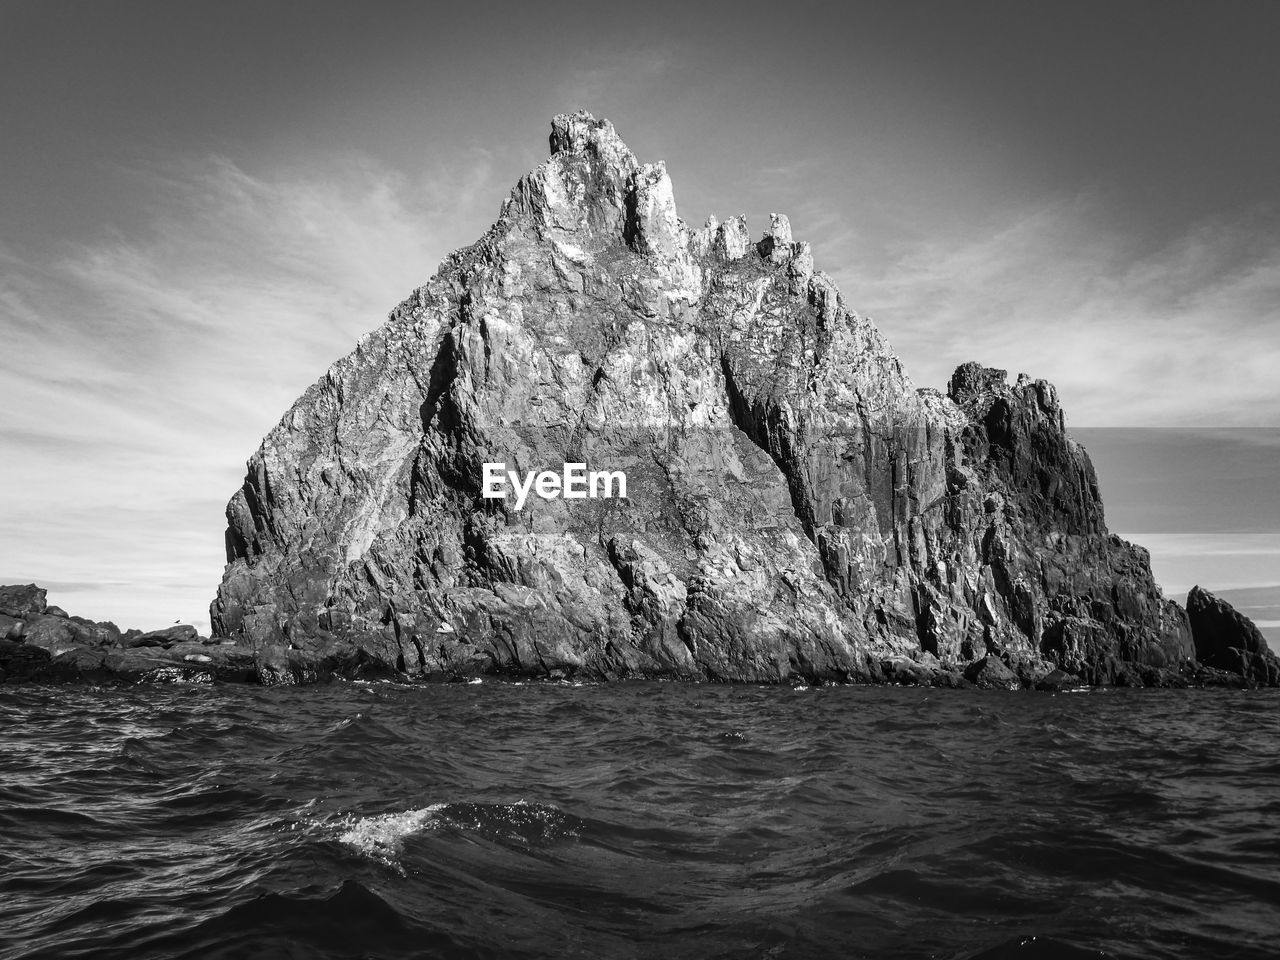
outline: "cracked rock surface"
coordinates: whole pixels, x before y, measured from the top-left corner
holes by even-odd
[[[211,610],[214,633],[233,638],[296,679],[379,670],[431,677],[498,673],[609,678],[656,676],[763,681],[846,680],[966,683],[966,671],[993,684],[1032,683],[1056,668],[1089,683],[1168,681],[1197,654],[1186,615],[1153,581],[1147,552],[1108,533],[1091,460],[1070,437],[1052,385],[967,363],[955,372],[946,392],[917,389],[875,325],[852,309],[783,216],[754,244],[741,216],[693,229],[680,219],[665,165],[639,163],[608,122],[580,112],[553,120],[550,158],[516,184],[497,221],[477,243],[457,252],[299,399],[263,441],[227,511],[227,569]],[[627,474],[627,498],[498,500],[481,497],[482,463],[500,461],[516,472],[559,470],[566,461]]]

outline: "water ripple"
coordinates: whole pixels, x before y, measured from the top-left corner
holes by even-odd
[[[485,684],[473,686],[345,684],[306,688],[8,689],[0,695],[0,952],[6,957],[722,957],[895,957],[957,960],[1272,957],[1280,922],[1280,840],[1271,826],[1280,810],[1280,695],[1275,692],[1112,691],[1076,696],[827,687],[805,689],[666,684]]]

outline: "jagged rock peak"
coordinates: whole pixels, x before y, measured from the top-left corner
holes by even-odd
[[[558,114],[551,122],[550,151],[552,156],[563,153],[575,154],[587,154],[606,161],[612,160],[630,169],[636,166],[636,157],[617,134],[611,122],[606,119],[597,120],[588,112],[580,109],[572,114]]]
[[[582,110],[572,114],[561,114],[553,119],[550,137],[550,157],[536,169],[521,179],[504,203],[499,223],[530,222],[541,238],[578,243],[578,234],[591,233],[605,240],[627,230],[629,208],[634,206],[636,186],[635,175],[641,165],[607,120],[598,120]]]
[[[518,182],[486,236],[447,259],[437,274],[299,400],[251,459],[243,486],[228,505],[227,570],[211,611],[215,630],[252,646],[294,676],[366,667],[430,676],[493,672],[742,679],[893,679],[938,669],[956,681],[970,670],[991,682],[1028,681],[1053,666],[1097,683],[1114,681],[1123,662],[1159,672],[1184,661],[1192,643],[1183,613],[1160,596],[1144,553],[1106,534],[1093,466],[1070,438],[1051,386],[970,364],[958,371],[949,394],[917,391],[875,325],[851,310],[780,213],[757,244],[740,215],[692,229],[680,220],[665,163],[639,163],[608,122],[581,111],[552,120],[549,157]],[[490,497],[487,467],[551,477],[562,463],[630,477],[618,498]]]
[[[636,252],[664,261],[714,254],[727,261],[740,261],[753,246],[745,217],[734,216],[721,223],[712,215],[702,229],[690,230],[678,215],[673,186],[664,161],[640,163],[609,121],[582,110],[558,115],[551,121],[550,158],[518,184],[503,209],[504,216],[527,214],[540,227],[572,232],[588,229],[620,229],[628,246]],[[815,268],[809,243],[793,241],[789,217],[771,212],[769,230],[754,247],[761,258],[776,265],[788,264],[796,292],[804,295]]]

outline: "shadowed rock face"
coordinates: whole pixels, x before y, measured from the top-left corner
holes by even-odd
[[[1265,638],[1251,620],[1238,612],[1228,603],[1196,585],[1188,594],[1187,611],[1193,634],[1197,659],[1205,666],[1237,675],[1250,682],[1272,685],[1280,684],[1280,660],[1270,650]]]
[[[1092,465],[1067,434],[1053,386],[969,363],[957,370],[946,393],[916,389],[872,322],[852,311],[782,216],[755,245],[740,217],[692,230],[679,219],[665,166],[639,163],[608,123],[580,113],[553,120],[550,158],[516,185],[493,227],[474,245],[458,252],[303,395],[262,443],[227,511],[227,570],[211,610],[214,630],[294,665],[295,676],[383,667],[423,676],[496,672],[745,679],[877,679],[960,674],[986,657],[1010,666],[1027,682],[1057,666],[1095,683],[1177,668],[1195,653],[1185,615],[1153,583],[1146,552],[1107,533]],[[482,463],[500,461],[522,474],[575,462],[628,475],[627,499],[495,500],[481,497]]]

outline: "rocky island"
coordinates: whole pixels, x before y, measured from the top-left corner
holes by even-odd
[[[897,682],[1010,687],[1280,682],[1280,664],[1250,622],[1198,587],[1184,610],[1155,584],[1146,551],[1109,533],[1090,457],[1069,435],[1053,385],[969,362],[956,370],[945,392],[916,388],[875,325],[851,308],[782,215],[754,242],[741,216],[692,228],[679,218],[665,165],[640,163],[607,122],[581,112],[553,119],[549,158],[517,184],[484,237],[447,258],[436,273],[307,391],[262,442],[227,510],[227,566],[211,610],[214,637],[133,635],[51,613],[29,588],[6,588],[0,608],[0,667],[9,679],[102,676],[295,682],[336,676],[467,677],[485,674],[604,679],[653,677],[754,682]],[[625,477],[625,497],[570,494],[569,466]],[[521,500],[491,495],[498,464],[514,478],[538,471],[565,475]]]

